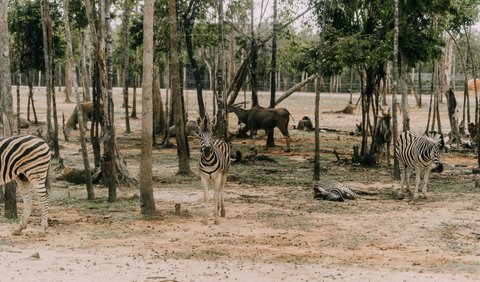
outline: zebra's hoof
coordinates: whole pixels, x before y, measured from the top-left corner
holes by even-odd
[[[224,211],[223,209],[220,213],[221,218],[222,217],[225,217],[226,215],[225,209]]]
[[[419,198],[426,199],[427,199],[427,196],[424,194],[423,194],[419,196],[421,197]]]

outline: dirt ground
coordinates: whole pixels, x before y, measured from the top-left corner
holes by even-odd
[[[283,152],[285,142],[279,132],[275,133],[278,147],[266,151],[260,148],[260,154],[268,156],[274,161],[246,161],[233,165],[225,193],[227,215],[219,225],[200,223],[203,216],[203,190],[198,176],[183,177],[175,175],[177,164],[176,149],[154,149],[154,191],[158,216],[147,218],[140,216],[139,193],[137,186],[122,186],[118,188],[119,201],[111,204],[106,202],[107,190],[101,185],[95,187],[97,201],[87,202],[85,187],[54,179],[59,175],[56,160],[52,166],[52,180],[50,226],[45,236],[38,233],[39,207],[37,202],[33,212],[33,224],[19,237],[9,235],[17,222],[0,219],[0,281],[333,281],[480,281],[480,191],[474,188],[475,175],[471,173],[476,164],[475,153],[467,151],[447,152],[444,157],[445,171],[441,174],[433,174],[429,187],[429,199],[416,201],[394,199],[400,184],[392,179],[389,167],[385,163],[373,168],[354,167],[347,161],[337,162],[332,151],[337,151],[342,159],[350,159],[353,144],[358,144],[359,138],[348,134],[362,118],[358,110],[352,115],[332,113],[345,107],[349,99],[349,94],[321,94],[321,127],[342,130],[337,132],[321,132],[322,178],[334,179],[351,187],[373,194],[342,202],[313,201],[312,163],[314,134],[295,130],[291,122],[292,153]],[[140,134],[141,120],[132,120],[133,134],[125,135],[120,89],[115,89],[117,137],[120,151],[133,175],[139,175]],[[305,114],[313,119],[314,93],[296,93],[280,105],[290,110],[296,124]],[[65,142],[61,136],[61,155],[66,165],[79,168],[82,163],[77,131],[71,141]],[[428,106],[419,109],[410,106],[412,130],[422,132],[426,124]],[[39,120],[45,121],[44,89],[34,90]],[[57,96],[59,112],[68,117],[75,105],[64,103],[64,93]],[[191,138],[192,170],[197,175],[198,141]],[[196,118],[196,100],[193,91],[187,95],[189,118]],[[233,146],[248,157],[251,140],[235,140]],[[445,132],[449,131],[445,104],[441,104],[442,125]],[[21,114],[26,117],[26,88],[22,88]],[[267,105],[268,93],[260,93],[260,104]],[[35,133],[46,125],[32,126],[26,132]],[[230,114],[230,125],[232,132],[236,127],[236,118]],[[211,93],[206,93],[207,109],[211,109]],[[180,213],[175,213],[175,204],[181,204]],[[136,109],[141,114],[141,95]],[[424,97],[424,106],[428,104],[428,97]],[[462,100],[459,92],[458,98],[460,108]]]

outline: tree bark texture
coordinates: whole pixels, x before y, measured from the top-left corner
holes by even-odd
[[[143,62],[142,99],[142,124],[141,159],[140,168],[141,174],[139,179],[141,207],[141,214],[148,215],[155,213],[155,203],[153,195],[152,178],[152,134],[153,126],[152,89],[153,83],[152,79],[153,75],[153,8],[154,10],[153,0],[145,0],[143,28]]]
[[[178,33],[176,15],[176,9],[175,0],[169,0],[170,46],[170,62],[172,98],[175,109],[174,112],[174,122],[176,130],[177,150],[179,161],[179,171],[176,173],[182,175],[191,173],[189,162],[188,152],[185,134],[185,118],[182,109],[183,107],[180,86],[180,73],[178,53]]]
[[[13,110],[13,100],[11,88],[10,56],[9,43],[8,41],[9,37],[7,17],[8,4],[8,0],[0,0],[0,105],[1,103],[0,112],[0,125],[3,127],[0,136],[11,136],[16,130],[15,120]],[[4,217],[12,219],[17,217],[16,186],[14,182],[5,185],[4,194],[5,212]]]

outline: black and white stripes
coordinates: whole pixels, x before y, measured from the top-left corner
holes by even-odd
[[[415,200],[418,194],[418,189],[420,182],[421,174],[424,174],[422,194],[426,198],[427,187],[430,171],[433,165],[437,166],[435,171],[439,172],[443,171],[442,154],[441,154],[444,144],[443,138],[440,134],[432,133],[422,136],[417,135],[409,131],[405,131],[399,136],[396,142],[396,149],[395,153],[398,158],[400,164],[401,180],[401,194],[403,191],[403,185],[406,180],[406,189],[411,195],[412,193],[409,187],[409,180],[411,172],[415,169],[416,175],[416,182],[415,191],[413,195]]]
[[[27,227],[32,207],[32,191],[35,190],[40,199],[42,206],[42,218],[41,223],[42,231],[45,231],[48,226],[48,218],[49,196],[45,186],[51,159],[51,153],[49,147],[42,139],[29,135],[24,136],[17,136],[0,139],[0,184],[5,184],[13,180],[17,182],[19,190],[23,197],[24,205],[23,217],[20,221],[20,225],[14,232],[15,235],[19,235],[23,229]]]
[[[199,126],[200,146],[201,154],[199,162],[199,169],[202,183],[204,187],[205,217],[204,222],[208,223],[208,188],[210,184],[213,188],[214,192],[215,209],[214,214],[214,223],[219,224],[218,216],[219,212],[221,217],[225,217],[225,212],[223,192],[231,162],[230,155],[230,148],[228,144],[222,140],[213,138],[212,128],[215,121],[210,121],[208,115],[202,118],[198,117],[197,122]]]

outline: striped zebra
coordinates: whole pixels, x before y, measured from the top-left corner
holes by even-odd
[[[222,140],[213,138],[212,128],[215,123],[215,118],[211,121],[207,114],[204,118],[198,117],[197,122],[199,129],[200,145],[201,155],[199,161],[199,166],[201,181],[204,187],[204,206],[205,214],[204,223],[208,224],[208,188],[210,184],[213,187],[214,193],[215,211],[214,209],[214,224],[219,224],[218,215],[225,218],[225,210],[223,192],[231,162],[230,153],[230,148],[228,144]]]
[[[0,186],[14,180],[15,180],[22,195],[24,204],[23,212],[23,216],[20,220],[18,228],[13,231],[12,235],[21,235],[21,231],[26,228],[29,220],[32,208],[32,190],[35,190],[41,201],[42,205],[42,216],[41,223],[42,233],[48,228],[48,218],[49,196],[46,187],[46,182],[51,159],[51,155],[49,147],[44,140],[34,136],[28,135],[23,136],[16,136],[5,138],[0,138]]]
[[[409,179],[412,171],[415,170],[416,176],[416,181],[415,190],[413,194],[413,198],[416,199],[418,195],[418,190],[421,179],[421,174],[424,174],[422,193],[423,198],[426,198],[428,179],[433,165],[435,165],[435,172],[443,172],[442,155],[442,151],[444,144],[443,137],[437,133],[429,133],[425,136],[419,136],[409,131],[405,131],[399,136],[396,142],[396,148],[395,153],[399,160],[400,165],[401,181],[400,193],[403,195],[403,186],[406,181],[406,191],[412,196],[412,192],[409,186]]]

